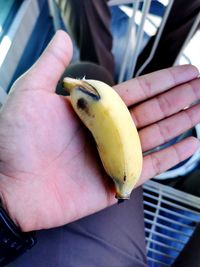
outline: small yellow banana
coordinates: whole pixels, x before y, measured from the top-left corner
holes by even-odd
[[[69,78],[64,78],[63,84],[69,93],[72,106],[82,121],[91,132],[96,142],[98,151],[105,170],[107,173],[114,181],[116,190],[116,198],[121,199],[129,199],[132,191],[141,174],[142,164],[142,153],[141,146],[137,130],[129,112],[125,104],[117,93],[109,86],[101,81],[93,80],[80,80]]]

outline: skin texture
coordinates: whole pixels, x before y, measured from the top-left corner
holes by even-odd
[[[72,44],[66,33],[58,31],[54,38],[40,58],[29,71],[16,81],[12,88],[7,101],[0,113],[0,195],[4,206],[15,223],[24,231],[56,227],[93,213],[113,204],[116,203],[115,194],[111,180],[105,173],[99,160],[93,139],[73,111],[68,99],[55,94],[55,87],[60,77],[70,61],[72,53]],[[186,65],[156,72],[115,86],[116,90],[128,106],[139,131],[143,150],[146,151],[170,139],[195,125],[200,119],[200,108],[199,104],[185,110],[184,108],[200,98],[200,82],[197,69],[193,66]],[[138,186],[154,176],[170,168],[193,154],[199,146],[198,140],[190,137],[175,145],[158,152],[145,156],[142,173]]]

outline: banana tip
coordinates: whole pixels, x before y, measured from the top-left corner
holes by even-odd
[[[124,196],[120,195],[122,194],[116,193],[115,198],[117,198],[118,202],[117,203],[119,204],[124,202],[125,201],[130,199],[130,195]]]

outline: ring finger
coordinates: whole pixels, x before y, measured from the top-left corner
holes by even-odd
[[[182,111],[170,117],[144,128],[139,131],[140,138],[143,151],[144,152],[156,147],[167,142],[173,138],[183,133],[187,130],[193,127],[198,123],[200,122],[200,103],[192,107]],[[151,136],[151,138],[148,137]]]
[[[195,101],[200,98],[200,80],[199,78],[185,84],[179,86],[169,91],[157,96],[130,109],[131,114],[137,127],[137,128],[141,128],[163,119],[172,115],[182,110],[186,107],[191,105]]]

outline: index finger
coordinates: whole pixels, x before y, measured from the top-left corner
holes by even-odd
[[[130,80],[113,87],[119,94],[128,107],[129,106],[145,100],[172,88],[178,85],[189,81],[195,78],[199,75],[198,69],[192,65],[181,65],[150,73]]]

